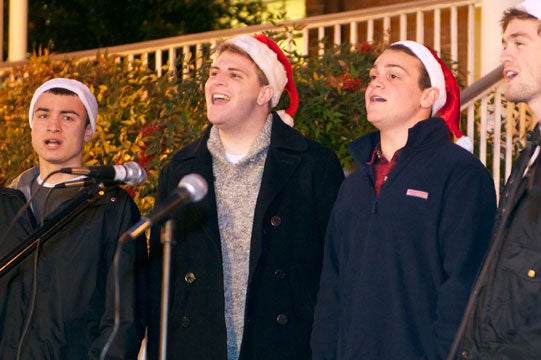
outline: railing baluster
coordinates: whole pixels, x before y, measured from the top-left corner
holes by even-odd
[[[157,74],[157,76],[161,77],[162,75],[162,49],[161,51],[160,49],[156,51],[155,56],[155,70]]]
[[[441,54],[441,10],[438,8],[434,10],[434,40],[433,49],[439,54]]]
[[[501,152],[501,138],[502,114],[500,106],[494,106],[494,128],[492,142],[493,140],[492,157],[492,173],[493,179],[500,179]],[[495,91],[494,104],[502,104],[502,97],[500,91]],[[500,193],[500,185],[499,181],[494,181],[496,193]]]
[[[451,51],[451,57],[454,62],[458,61],[458,19],[457,10],[456,6],[451,7],[450,24]],[[458,64],[454,64],[453,67],[455,70],[458,66]]]
[[[403,13],[399,15],[399,24],[400,30],[399,28],[400,33],[399,38],[402,42],[402,40],[407,40],[407,24],[408,26],[407,19],[407,15]]]
[[[374,23],[373,19],[369,19],[367,25],[367,42],[372,43],[374,42]]]
[[[421,11],[417,11],[416,16],[416,41],[420,43],[424,43],[424,13]]]

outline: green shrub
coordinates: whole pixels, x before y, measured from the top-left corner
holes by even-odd
[[[15,67],[9,74],[4,74],[0,87],[0,118],[4,130],[0,134],[0,186],[5,186],[19,173],[37,164],[37,157],[32,150],[28,120],[28,109],[33,92],[45,81],[53,77],[64,77],[73,78],[88,84],[96,96],[100,109],[97,124],[97,131],[92,141],[87,144],[83,161],[85,165],[108,165],[136,161],[147,169],[148,180],[144,185],[135,188],[127,187],[144,214],[152,209],[159,171],[176,150],[194,140],[202,131],[207,124],[203,84],[207,77],[210,56],[192,78],[184,79],[180,77],[158,76],[137,60],[131,63],[113,54],[98,54],[92,60],[70,59],[52,59],[46,52],[39,56],[32,56],[27,64]],[[336,151],[345,168],[349,170],[354,166],[346,148],[348,142],[372,129],[365,116],[364,90],[368,81],[368,70],[381,49],[364,43],[357,47],[343,45],[327,50],[323,56],[302,56],[290,53],[301,103],[295,118],[295,127],[305,135],[322,143]],[[280,104],[278,108],[283,108],[288,104]],[[287,95],[281,101],[288,102]]]

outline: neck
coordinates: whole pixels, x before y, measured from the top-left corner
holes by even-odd
[[[40,179],[48,183],[52,184],[56,184],[68,181],[73,179],[79,177],[79,175],[68,174],[62,173],[58,173],[52,174],[52,173],[65,167],[81,167],[81,164],[77,165],[55,166],[48,165],[44,165],[40,164],[40,171],[39,175]]]
[[[249,126],[243,128],[236,131],[232,131],[225,129],[218,129],[218,131],[222,145],[227,153],[234,155],[246,155],[250,149],[255,140],[261,132],[265,124],[265,120],[257,123],[253,123]]]
[[[407,129],[399,134],[395,131],[388,133],[382,132],[380,133],[381,149],[383,155],[387,160],[391,160],[394,155],[396,151],[402,148],[406,145],[408,138],[408,131]]]

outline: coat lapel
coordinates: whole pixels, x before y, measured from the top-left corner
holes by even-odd
[[[307,150],[307,141],[296,131],[292,130],[289,126],[284,124],[278,116],[274,113],[270,147],[268,152],[259,193],[254,213],[254,224],[252,228],[252,237],[250,259],[249,281],[250,283],[256,270],[261,254],[263,246],[263,229],[272,216],[281,214],[273,214],[267,213],[270,206],[288,184],[295,171],[302,162],[301,153]]]

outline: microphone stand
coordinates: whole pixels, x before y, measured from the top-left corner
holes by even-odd
[[[18,264],[32,253],[37,247],[39,240],[42,245],[52,237],[59,230],[89,206],[101,198],[104,195],[99,186],[91,190],[83,192],[80,196],[74,199],[68,204],[64,210],[53,219],[34,231],[31,235],[0,260],[0,278],[12,268]]]
[[[171,258],[171,253],[172,247],[175,243],[173,239],[174,228],[175,226],[174,220],[171,219],[167,220],[161,233],[161,241],[163,245],[163,254],[162,277],[161,311],[160,332],[160,351],[159,360],[166,360],[167,337],[168,317],[169,295],[170,278]]]

